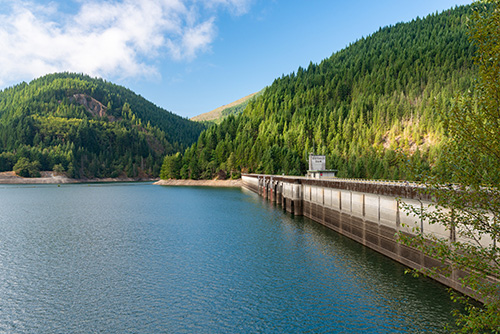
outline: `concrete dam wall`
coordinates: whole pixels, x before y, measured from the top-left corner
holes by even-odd
[[[412,235],[412,227],[418,227],[426,233],[431,233],[441,238],[456,239],[454,231],[446,230],[443,226],[429,223],[400,209],[401,201],[417,208],[427,207],[430,202],[425,196],[418,192],[418,188],[405,183],[334,179],[313,179],[302,177],[296,177],[269,175],[246,174],[242,176],[243,186],[276,203],[292,214],[305,216],[378,252],[414,269],[425,267],[429,268],[442,266],[440,262],[425,255],[420,251],[402,244],[398,242],[396,234],[401,231]],[[471,296],[472,291],[462,288],[458,280],[465,273],[455,269],[450,277],[440,276],[435,280],[466,294]]]

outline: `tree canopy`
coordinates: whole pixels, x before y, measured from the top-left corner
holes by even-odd
[[[452,297],[465,305],[464,312],[457,312],[457,323],[462,333],[500,333],[500,158],[500,87],[498,83],[500,76],[500,0],[475,2],[470,22],[470,38],[477,51],[474,58],[478,71],[477,78],[470,92],[461,94],[457,99],[450,113],[443,113],[449,130],[448,135],[450,139],[443,148],[444,153],[442,163],[447,172],[426,176],[424,191],[433,195],[434,203],[423,210],[406,207],[408,211],[432,224],[440,224],[450,231],[450,239],[437,238],[431,234],[425,234],[416,227],[414,236],[401,235],[402,241],[421,250],[426,254],[439,260],[442,265],[438,268],[420,271],[427,275],[449,275],[460,273],[457,277],[463,288],[470,288],[474,296],[485,304],[479,305],[465,296],[452,292]]]
[[[439,171],[442,158],[441,146],[445,139],[445,129],[440,110],[450,110],[457,93],[466,91],[472,87],[474,69],[473,60],[474,47],[467,38],[466,23],[471,7],[464,6],[404,23],[382,28],[370,36],[362,38],[318,64],[310,63],[307,68],[299,67],[296,72],[278,78],[258,97],[250,101],[241,115],[228,117],[219,124],[204,131],[196,143],[185,151],[179,164],[179,175],[183,178],[212,178],[223,174],[237,176],[239,172],[300,175],[305,173],[309,153],[323,154],[327,156],[327,168],[337,169],[340,177],[384,179],[403,179],[407,177],[401,157],[418,162],[422,171],[431,170]]]
[[[77,178],[112,177],[124,175],[131,177],[159,175],[163,156],[183,150],[195,141],[205,126],[190,121],[158,107],[124,87],[84,75],[68,73],[58,73],[44,76],[29,83],[23,83],[6,89],[0,92],[0,171],[10,171],[15,166],[30,164],[41,170],[52,170],[65,171],[69,176]],[[22,174],[36,177],[35,172]]]

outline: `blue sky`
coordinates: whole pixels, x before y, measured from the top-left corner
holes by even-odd
[[[381,27],[403,22],[471,2],[471,0],[241,0],[45,0],[0,0],[0,89],[53,72],[66,71],[90,74],[127,87],[159,106],[185,117],[191,117],[211,110],[257,91],[272,83],[275,78],[295,71],[299,66],[306,67],[310,61],[317,63],[362,37],[370,35]]]

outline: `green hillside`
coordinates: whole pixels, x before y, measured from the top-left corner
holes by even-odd
[[[21,174],[36,176],[38,170],[55,170],[76,178],[158,176],[163,155],[183,150],[194,142],[204,127],[158,107],[125,88],[102,80],[83,75],[67,73],[46,75],[29,83],[23,83],[0,92],[0,171],[22,170]]]
[[[473,58],[474,50],[468,39],[466,24],[471,8],[466,6],[380,29],[372,35],[357,41],[318,64],[313,64],[277,79],[262,95],[250,102],[241,116],[230,116],[221,123],[202,132],[197,142],[180,155],[166,157],[161,177],[208,178],[229,174],[238,175],[239,171],[278,174],[305,174],[309,152],[327,155],[327,168],[338,169],[340,177],[352,177],[382,179],[405,179],[404,160],[411,160],[423,170],[439,170],[440,146],[445,139],[445,126],[442,121],[442,113],[450,109],[457,94],[465,91],[472,86],[474,71]]]

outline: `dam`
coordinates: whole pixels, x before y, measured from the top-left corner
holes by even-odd
[[[432,203],[428,195],[420,193],[417,185],[404,182],[384,182],[334,178],[328,179],[314,179],[310,178],[273,175],[246,174],[242,176],[243,187],[257,193],[292,214],[309,218],[378,252],[413,269],[440,267],[440,262],[426,255],[419,250],[402,244],[397,239],[397,233],[414,234],[413,227],[417,227],[425,233],[430,233],[438,237],[452,240],[456,239],[455,231],[445,229],[442,225],[429,223],[417,216],[409,214],[401,209],[401,202],[422,209]],[[473,292],[461,286],[459,278],[467,274],[454,268],[450,276],[439,276],[434,278],[441,283],[470,296]]]

